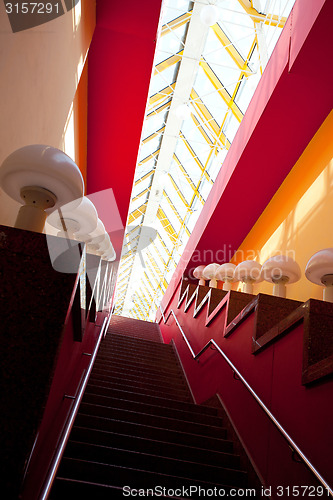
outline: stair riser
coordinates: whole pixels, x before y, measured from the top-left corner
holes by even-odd
[[[102,344],[99,352],[122,352],[130,355],[132,354],[136,354],[148,357],[152,357],[153,356],[171,358],[175,359],[176,354],[174,350],[168,346],[163,344],[156,344],[152,347],[139,344],[140,343],[134,344],[121,344],[117,342],[111,342]]]
[[[117,357],[136,360],[137,359],[143,360],[148,363],[157,361],[166,364],[172,364],[178,366],[178,362],[173,353],[167,353],[151,352],[141,351],[133,349],[115,349],[103,348],[99,350],[98,357],[114,358]]]
[[[201,415],[202,414],[178,410],[157,406],[119,399],[100,396],[98,396],[91,394],[85,394],[82,402],[110,407],[138,412],[141,413],[148,413],[158,416],[162,416],[171,418],[175,418],[187,421],[199,423],[204,423],[208,425],[218,426],[222,424],[220,417],[210,417],[205,414]]]
[[[136,468],[140,464],[139,468],[146,471],[155,472],[163,471],[163,473],[177,477],[194,477],[199,480],[214,482],[221,481],[226,484],[235,484],[244,485],[246,476],[243,472],[232,469],[232,463],[227,463],[228,468],[218,467],[202,464],[198,464],[177,459],[165,458],[161,456],[157,456],[149,455],[144,452],[140,453],[104,447],[73,442],[69,442],[65,452],[65,457],[80,459],[88,461],[115,465],[123,467]]]
[[[118,389],[118,390],[122,389],[129,392],[136,393],[141,395],[157,397],[166,396],[170,399],[174,399],[180,401],[186,401],[191,402],[192,400],[190,395],[186,392],[177,391],[170,389],[170,391],[166,390],[160,391],[154,391],[150,388],[151,389],[145,389],[140,387],[136,387],[120,383],[118,384],[113,383],[111,387],[106,384],[102,385],[95,385],[91,382],[88,389],[97,394],[109,396],[109,390]]]
[[[200,447],[217,451],[220,449],[221,440],[226,441],[226,432],[221,431],[222,436],[219,438],[213,438],[209,436],[204,436],[176,431],[169,429],[162,429],[127,421],[127,422],[102,418],[94,416],[81,414],[79,413],[76,420],[75,425],[103,431],[123,434],[146,438],[164,442],[169,442],[177,444],[184,444],[188,446]]]
[[[121,467],[113,466],[109,466],[102,464],[93,464],[86,462],[64,458],[59,471],[59,475],[98,483],[116,485],[122,487],[127,486],[138,489],[154,488],[158,486],[169,488],[180,488],[200,485],[204,488],[211,488],[218,484],[224,486],[220,479],[219,483],[213,483],[181,478],[134,469],[128,469]]]
[[[139,424],[152,426],[165,429],[178,430],[183,432],[187,432],[204,436],[217,436],[221,438],[226,434],[222,428],[214,427],[207,425],[169,418],[120,409],[114,408],[110,408],[102,406],[90,405],[86,403],[81,403],[79,411],[87,415],[91,415],[111,419],[115,419]]]
[[[162,373],[165,375],[183,376],[180,370],[181,369],[169,367],[165,367],[162,372],[159,367],[150,366],[150,364],[137,362],[126,362],[126,360],[121,361],[117,359],[107,360],[102,360],[97,357],[95,362],[95,366],[102,367],[111,370],[115,368],[134,370],[141,371],[144,373],[156,375]]]
[[[108,397],[123,398],[129,401],[134,401],[161,406],[178,409],[184,409],[193,412],[202,412],[208,415],[217,416],[217,411],[213,408],[202,406],[166,398],[162,397],[154,397],[150,395],[142,395],[137,393],[115,389],[110,387],[108,390]],[[92,389],[88,387],[89,393],[92,393]]]
[[[115,342],[120,345],[124,344],[128,345],[133,344],[131,345],[137,344],[136,345],[149,347],[159,349],[164,349],[167,347],[172,348],[172,344],[164,344],[162,340],[160,339],[156,341],[156,340],[145,339],[117,333],[118,332],[108,330],[106,337],[102,340],[102,345]]]
[[[172,384],[153,380],[149,381],[146,378],[142,379],[141,377],[136,380],[127,378],[122,376],[111,377],[107,380],[102,377],[98,377],[92,376],[88,384],[106,386],[111,386],[111,388],[113,384],[120,384],[133,387],[139,387],[147,389],[151,389],[155,391],[164,391],[174,393],[172,392],[176,391],[181,393],[188,392],[188,388],[184,385],[179,385],[175,386]]]
[[[171,370],[176,371],[180,371],[180,367],[175,360],[166,360],[160,359],[156,357],[142,357],[138,355],[137,356],[117,355],[111,355],[109,356],[100,352],[95,360],[102,361],[108,364],[116,361],[119,363],[128,365],[141,366],[148,366],[163,372],[165,370],[169,371]]]
[[[214,465],[222,465],[226,461],[225,454],[228,458],[231,456],[235,459],[235,467],[239,464],[239,459],[236,455],[231,455],[233,451],[233,445],[231,441],[226,441],[220,440],[220,447],[219,451],[209,450],[202,448],[195,447],[179,444],[168,443],[129,435],[118,434],[91,429],[82,428],[74,426],[71,436],[72,440],[110,447],[121,448],[133,451],[143,452],[143,449],[146,453],[155,454],[159,454],[162,456],[173,458],[181,458],[186,460]]]
[[[125,373],[119,373],[118,371],[117,375],[112,376],[112,374],[109,376],[101,374],[100,375],[94,374],[93,378],[112,383],[113,381],[120,380],[130,383],[135,381],[139,381],[141,383],[153,386],[165,386],[171,383],[166,379],[154,377],[155,378],[149,377],[145,377],[140,374],[140,376],[133,375],[129,375]],[[188,389],[187,384],[179,379],[176,384],[173,380],[172,382],[172,386],[177,389]]]
[[[148,372],[145,370],[133,370],[129,368],[126,369],[125,365],[119,366],[113,366],[112,370],[108,369],[105,365],[96,365],[95,363],[92,373],[100,374],[106,377],[123,376],[128,376],[136,378],[139,376],[145,379],[152,379],[160,382],[166,385],[174,384],[172,383],[177,382],[182,382],[187,385],[184,379],[177,374],[173,374],[165,375],[156,372],[154,373]]]

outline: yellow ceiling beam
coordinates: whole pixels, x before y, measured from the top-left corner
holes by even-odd
[[[170,207],[174,213],[181,225],[183,224],[183,220],[173,203],[165,191],[164,190],[163,194],[168,203],[169,203]],[[190,236],[190,233],[186,226],[185,225],[185,229],[188,236]]]
[[[205,202],[201,195],[197,190],[197,188],[191,179],[180,161],[176,155],[174,153],[174,158],[179,168],[190,185],[193,191],[193,193],[197,195],[202,204],[206,203]],[[203,173],[207,180],[211,180],[209,176],[206,172],[202,170]]]
[[[178,52],[178,53],[171,56],[166,59],[155,66],[154,75],[156,75],[160,73],[179,62],[182,58],[183,52],[183,50],[182,50]]]
[[[180,189],[177,184],[173,178],[171,174],[169,174],[169,177],[171,182],[179,197],[183,203],[186,207],[187,208],[189,208],[189,205],[186,199],[182,193]]]
[[[133,202],[137,200],[139,198],[145,194],[150,191],[150,188],[147,188],[145,189],[139,193],[139,194],[132,198],[131,202]]]
[[[166,232],[173,244],[174,244],[177,239],[177,234],[175,230],[169,221],[161,207],[159,207],[157,213],[157,217],[161,223],[161,224],[163,228]]]
[[[232,97],[229,93],[225,88],[217,76],[210,67],[207,62],[203,61],[199,63],[206,75],[216,89],[218,93],[222,98],[227,105],[231,110],[231,111],[239,122],[243,119],[243,114],[237,105],[232,99]]]
[[[148,110],[152,107],[154,107],[163,102],[166,98],[170,98],[174,91],[175,85],[175,83],[172,83],[155,94],[149,98],[148,105]]]
[[[165,126],[163,126],[155,132],[150,135],[144,139],[142,140],[142,144],[146,144],[147,143],[151,140],[160,135],[164,132]]]
[[[147,119],[154,115],[155,115],[165,110],[169,107],[171,100],[170,98],[170,100],[159,107],[148,113],[146,117]]]
[[[150,159],[154,158],[159,154],[160,148],[159,148],[152,153],[146,157],[138,163],[138,166],[140,166],[144,164],[150,160]]]
[[[143,215],[144,215],[147,205],[145,204],[147,203],[143,204],[138,208],[133,211],[129,216],[128,220],[128,224],[130,224],[139,217]]]
[[[225,48],[225,49],[239,68],[244,71],[245,70],[250,73],[252,72],[246,60],[243,59],[243,58],[224,31],[222,29],[218,23],[212,26],[212,30],[220,42]]]
[[[257,11],[252,5],[251,0],[238,0],[239,3],[243,8],[246,12],[250,16],[254,23],[258,23],[262,22],[265,24],[276,27],[283,28],[286,22],[287,18],[285,17],[280,17],[276,15],[267,13],[268,14],[262,14]]]
[[[173,30],[178,28],[188,22],[191,16],[192,12],[190,11],[176,18],[162,26],[161,32],[161,36],[164,36],[169,33]]]
[[[150,171],[145,174],[139,179],[136,182],[135,180],[134,186],[137,186],[138,184],[146,179],[152,175],[154,171],[154,169],[151,169]]]

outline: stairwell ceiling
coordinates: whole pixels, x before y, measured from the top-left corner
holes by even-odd
[[[165,0],[162,9],[158,41],[134,181],[117,284],[116,314],[143,319],[154,319],[156,309],[166,289],[211,189],[227,155],[240,123],[293,5],[295,0],[217,0],[218,21],[209,27],[202,20],[202,10],[212,3],[207,0],[191,2],[184,0]]]

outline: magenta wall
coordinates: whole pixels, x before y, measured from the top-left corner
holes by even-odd
[[[185,302],[177,309],[179,288],[164,314],[173,309],[196,354],[212,337],[252,387],[265,404],[328,483],[333,484],[332,460],[333,456],[333,438],[331,430],[333,418],[333,407],[332,400],[333,380],[322,381],[311,387],[304,387],[301,383],[303,351],[303,327],[301,323],[269,347],[254,356],[251,352],[254,321],[254,314],[250,315],[229,337],[223,337],[225,321],[225,309],[220,312],[209,326],[205,327],[207,303],[195,319],[193,318],[194,300],[185,314],[184,310]],[[278,485],[288,486],[317,484],[316,480],[303,464],[295,463],[292,459],[290,449],[258,404],[239,380],[235,380],[232,370],[217,352],[209,349],[201,357],[199,363],[193,360],[176,324],[171,316],[165,325],[161,320],[160,325],[164,341],[168,344],[173,338],[190,385],[197,403],[201,403],[218,393],[223,401],[256,469],[267,487],[272,487],[272,496]]]

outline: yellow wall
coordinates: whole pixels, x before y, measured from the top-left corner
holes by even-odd
[[[45,144],[62,149],[76,161],[85,175],[86,161],[84,151],[86,147],[86,128],[85,124],[87,103],[86,96],[87,77],[85,62],[95,26],[96,5],[94,0],[82,0],[71,11],[43,25],[12,34],[4,3],[0,1],[0,64],[1,68],[0,89],[1,102],[0,125],[0,164],[10,153],[23,146],[31,144]],[[20,205],[9,198],[0,188],[0,224],[13,226]]]
[[[320,128],[265,210],[239,248],[233,261],[236,263],[247,258],[253,258],[262,264],[268,258],[278,253],[293,256],[300,266],[302,273],[302,277],[300,281],[287,287],[287,297],[304,301],[311,297],[322,299],[322,288],[309,282],[304,275],[304,271],[309,258],[316,252],[324,248],[333,247],[333,110]],[[260,292],[271,294],[273,285],[265,281],[255,286],[255,293]],[[269,174],[269,165],[267,175]]]

